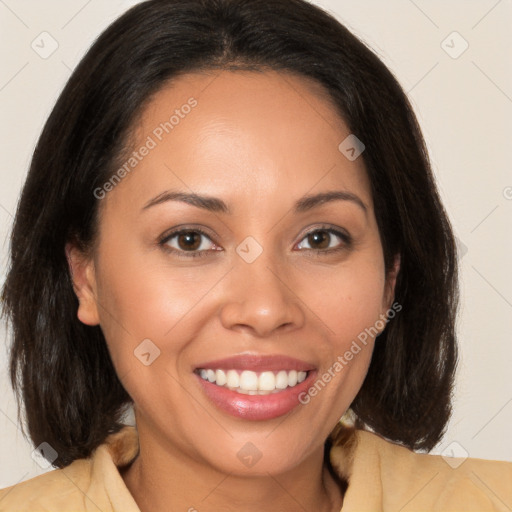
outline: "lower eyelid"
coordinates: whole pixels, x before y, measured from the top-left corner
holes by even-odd
[[[166,236],[159,243],[165,250],[184,257],[192,257],[205,256],[212,251],[217,252],[222,252],[223,250],[220,246],[216,244],[208,234],[196,229],[185,229],[170,234]],[[192,232],[200,234],[204,238],[208,239],[214,248],[190,251],[188,251],[170,246],[168,243],[180,235],[188,232]],[[350,235],[334,229],[325,227],[326,228],[319,227],[305,234],[296,245],[300,244],[310,235],[319,231],[324,231],[336,237],[340,240],[340,245],[324,249],[306,248],[299,249],[299,253],[306,251],[321,254],[327,254],[346,249],[352,242]]]
[[[323,231],[327,232],[332,236],[336,237],[340,240],[341,244],[340,246],[323,249],[306,248],[301,250],[309,250],[317,252],[326,252],[340,248],[345,247],[351,244],[352,240],[350,236],[344,233],[334,229],[330,228],[319,228],[311,231],[305,234],[300,240],[298,244],[302,243],[308,236],[316,232]]]

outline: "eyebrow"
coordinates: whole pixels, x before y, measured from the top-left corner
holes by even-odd
[[[294,208],[297,213],[308,211],[323,204],[334,201],[348,201],[358,205],[367,214],[367,207],[363,201],[356,195],[350,192],[344,191],[329,191],[312,195],[308,195],[303,197],[296,202]]]
[[[174,191],[165,191],[149,201],[143,206],[142,211],[146,210],[153,206],[170,201],[182,202],[212,212],[230,214],[230,209],[223,200],[211,196],[201,195],[193,193],[186,193]],[[363,201],[356,195],[350,192],[344,191],[329,191],[311,195],[304,196],[297,201],[293,208],[296,213],[302,213],[324,204],[335,201],[348,201],[358,205],[367,214],[367,207]]]

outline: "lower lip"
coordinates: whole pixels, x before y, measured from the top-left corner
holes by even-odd
[[[217,407],[233,416],[253,421],[259,421],[273,419],[291,412],[294,408],[301,404],[298,397],[302,393],[306,392],[314,378],[315,371],[310,371],[307,377],[303,382],[276,393],[272,393],[267,395],[248,395],[235,392],[225,387],[218,386],[198,376],[201,385],[207,396]]]

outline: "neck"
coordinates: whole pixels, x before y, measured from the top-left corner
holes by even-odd
[[[207,464],[202,463],[181,451],[171,449],[153,436],[147,436],[139,430],[140,453],[132,464],[121,472],[124,481],[142,512],[167,512],[171,510],[210,512],[222,510],[227,512],[234,511],[258,512],[262,510],[286,512],[300,510],[314,510],[320,512],[337,512],[341,510],[343,494],[324,463],[323,447],[306,459],[298,466],[283,473],[251,477],[223,473]]]

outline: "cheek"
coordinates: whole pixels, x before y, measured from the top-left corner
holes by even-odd
[[[308,306],[317,314],[326,335],[317,349],[322,355],[323,364],[315,382],[302,398],[304,404],[310,403],[323,412],[318,417],[330,417],[332,422],[336,421],[350,405],[362,385],[370,363],[376,336],[380,333],[385,325],[382,307],[385,281],[383,265],[378,258],[370,258],[366,260],[361,259],[359,264],[347,265],[336,272],[324,276],[320,273],[304,282],[304,292],[309,298]]]
[[[323,275],[316,275],[314,279],[310,277],[303,285],[310,290],[304,295],[310,298],[311,309],[316,312],[330,333],[333,347],[338,351],[343,350],[347,343],[376,326],[381,324],[380,319],[383,312],[383,303],[385,279],[383,267],[378,260],[374,259],[359,264],[347,265],[335,272]]]
[[[113,237],[110,244],[104,247],[97,265],[98,285],[98,299],[100,323],[115,365],[119,375],[125,374],[134,367],[139,371],[141,362],[137,356],[139,352],[147,353],[147,347],[152,357],[157,353],[160,361],[169,358],[167,365],[179,352],[187,342],[183,332],[184,327],[190,330],[191,326],[189,319],[194,316],[190,314],[212,285],[212,279],[197,270],[181,268],[163,268],[152,263],[153,256],[142,254],[138,248],[129,247]]]

